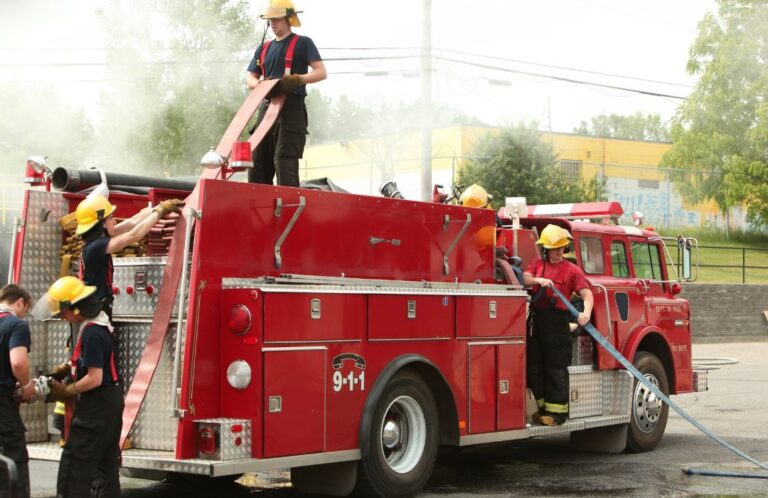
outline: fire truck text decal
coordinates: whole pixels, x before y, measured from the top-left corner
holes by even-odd
[[[332,378],[334,391],[338,392],[347,387],[349,391],[353,391],[357,388],[362,391],[365,391],[365,371],[366,363],[364,358],[354,353],[343,353],[332,358],[332,366],[334,370]],[[345,374],[341,371],[345,364],[352,363],[353,367]]]

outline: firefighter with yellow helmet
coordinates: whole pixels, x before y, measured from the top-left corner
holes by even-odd
[[[492,198],[482,186],[473,184],[464,191],[459,198],[459,204],[465,207],[471,207],[485,209],[492,209],[491,202]],[[500,223],[497,215],[496,226],[484,226],[477,231],[473,238],[476,248],[479,250],[489,247],[496,247],[496,228]]]
[[[117,345],[110,322],[97,297],[97,288],[86,284],[76,277],[66,276],[56,281],[34,307],[33,314],[39,320],[59,317],[80,328],[71,361],[75,381],[67,385],[53,380],[50,385],[53,398],[59,401],[78,398],[68,437],[61,456],[57,482],[57,496],[74,497],[87,496],[120,497],[119,470],[119,440],[122,424],[123,396],[116,367]]]
[[[112,314],[112,255],[121,251],[127,246],[141,240],[164,214],[174,211],[178,211],[182,201],[175,199],[164,201],[153,208],[146,208],[130,218],[116,224],[113,215],[117,208],[103,195],[90,195],[78,204],[75,214],[77,222],[76,233],[85,241],[81,251],[80,277],[85,283],[96,287],[96,295],[110,319]]]
[[[573,238],[567,229],[551,224],[543,229],[537,243],[543,250],[543,258],[531,262],[524,273],[525,285],[533,287],[534,294],[529,311],[529,337],[527,343],[527,380],[539,407],[539,412],[533,419],[545,425],[560,425],[567,419],[569,394],[567,369],[571,362],[572,340],[570,333],[568,308],[554,294],[551,289],[556,288],[563,296],[569,296],[574,292],[578,293],[584,304],[584,310],[578,317],[578,324],[582,326],[589,322],[593,304],[593,296],[583,272],[578,266],[564,259]]]
[[[264,42],[257,48],[247,70],[247,86],[251,89],[256,88],[262,79],[281,79],[274,91],[287,96],[278,120],[253,153],[254,167],[248,170],[248,179],[250,183],[272,184],[276,175],[278,185],[299,187],[298,160],[303,156],[308,126],[305,98],[307,94],[306,85],[324,80],[327,75],[325,67],[318,50],[311,38],[293,33],[291,28],[302,26],[298,16],[302,11],[297,11],[291,0],[270,0],[260,16],[268,22],[276,39]]]

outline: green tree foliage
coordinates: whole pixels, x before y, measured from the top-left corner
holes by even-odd
[[[664,141],[670,141],[669,131],[659,114],[645,114],[638,112],[632,115],[602,114],[592,117],[589,122],[581,121],[580,125],[574,129],[574,133],[582,135],[633,140]]]
[[[685,170],[675,174],[675,180],[682,193],[691,201],[714,200],[723,212],[733,205],[746,204],[750,222],[764,225],[768,220],[768,116],[768,4],[764,1],[732,0],[717,0],[717,13],[708,13],[700,23],[698,35],[690,50],[689,72],[700,76],[696,88],[678,110],[671,129],[673,146],[664,157],[663,165]]]
[[[603,185],[599,180],[592,180],[586,183],[570,181],[564,177],[551,144],[543,142],[540,134],[534,126],[520,125],[502,131],[499,135],[488,135],[474,150],[474,154],[479,159],[471,160],[459,170],[457,178],[460,184],[468,185],[476,183],[484,187],[497,201],[509,196],[525,196],[528,204],[538,204],[580,202],[602,200]]]
[[[244,79],[246,68],[243,61],[249,59],[261,39],[261,33],[254,33],[255,21],[248,13],[248,3],[244,0],[116,0],[101,15],[109,38],[112,87],[103,98],[104,116],[102,140],[107,151],[119,151],[123,166],[134,167],[154,175],[160,174],[168,176],[195,175],[199,172],[199,160],[209,147],[217,143],[247,94]]]

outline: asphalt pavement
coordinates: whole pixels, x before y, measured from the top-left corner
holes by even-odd
[[[623,496],[691,497],[696,496],[768,496],[768,474],[713,441],[671,410],[664,438],[655,450],[647,453],[614,455],[579,453],[569,449],[567,436],[536,438],[526,441],[442,451],[432,478],[420,496]],[[768,342],[744,343],[693,344],[694,364],[708,365],[710,391],[676,396],[672,399],[701,423],[731,444],[760,461],[768,463]],[[247,475],[240,479],[241,484],[186,482],[161,483],[125,477],[121,479],[124,497],[148,498],[161,497],[245,496],[290,497],[299,495],[291,488],[287,471],[276,471],[257,475]],[[32,497],[43,498],[55,497],[56,462],[31,461]],[[766,478],[749,478],[690,476],[682,472],[688,467],[758,473]]]

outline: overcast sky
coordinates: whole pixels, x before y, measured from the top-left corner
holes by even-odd
[[[681,101],[671,96],[686,96],[695,82],[685,71],[689,48],[695,37],[697,23],[714,5],[713,0],[535,0],[527,1],[501,0],[432,0],[432,43],[435,54],[433,100],[453,106],[494,126],[529,119],[556,131],[571,131],[579,122],[601,113],[660,113],[667,120]],[[358,101],[391,102],[416,99],[420,94],[418,47],[421,43],[423,16],[421,0],[389,0],[383,3],[364,0],[296,0],[303,26],[295,31],[314,39],[329,70],[329,78],[315,87],[333,98],[345,94]],[[0,80],[19,80],[28,83],[30,90],[53,84],[71,103],[90,111],[95,108],[99,88],[108,83],[104,66],[103,35],[94,11],[105,2],[90,0],[0,0]],[[641,95],[631,91],[554,81],[535,74],[548,74],[563,78],[667,95],[663,97]],[[414,56],[409,58],[360,61],[333,61],[347,57]],[[469,60],[488,67],[474,67],[445,59]],[[253,11],[257,13],[263,2],[253,1]],[[494,70],[492,66],[518,72]],[[375,47],[379,50],[351,50]],[[243,69],[249,56],[244,55]]]

